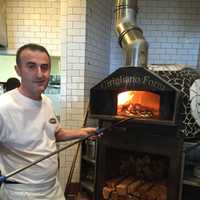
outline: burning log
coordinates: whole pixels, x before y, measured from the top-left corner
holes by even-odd
[[[117,114],[122,115],[137,117],[142,118],[158,118],[160,114],[160,96],[154,93],[145,91],[125,91],[127,92],[123,92],[118,95],[118,101]]]
[[[118,107],[118,114],[120,115],[124,115],[136,117],[143,118],[154,118],[158,116],[156,114],[155,116],[155,111],[150,109],[151,108],[147,108],[140,105],[136,105],[131,104],[127,105],[123,105]]]

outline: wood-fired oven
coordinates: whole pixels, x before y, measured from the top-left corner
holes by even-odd
[[[98,142],[97,152],[96,183],[96,191],[95,200],[101,200],[105,199],[114,200],[176,200],[180,198],[182,170],[182,156],[183,140],[179,133],[179,109],[181,100],[180,91],[153,72],[145,68],[135,67],[124,67],[119,69],[110,75],[91,89],[90,98],[90,107],[91,117],[98,119],[100,127],[108,127],[120,120],[127,118],[131,118],[130,120],[104,133],[103,137]]]

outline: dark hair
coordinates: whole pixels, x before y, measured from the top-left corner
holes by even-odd
[[[16,88],[20,86],[20,81],[16,78],[13,77],[9,78],[6,82],[6,91],[8,91]]]
[[[32,43],[28,43],[30,44],[26,44],[22,46],[17,50],[16,57],[16,64],[19,65],[20,65],[21,61],[21,57],[20,57],[23,50],[28,49],[32,50],[33,51],[38,51],[45,52],[47,55],[49,59],[49,63],[50,61],[50,56],[46,48],[40,45]]]

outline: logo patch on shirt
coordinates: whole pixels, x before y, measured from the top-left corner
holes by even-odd
[[[57,124],[55,123],[57,122],[55,118],[50,118],[49,121],[49,123],[53,124]]]

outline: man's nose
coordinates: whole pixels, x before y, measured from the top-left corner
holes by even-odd
[[[37,66],[37,77],[42,77],[43,73],[41,69],[41,66]]]

